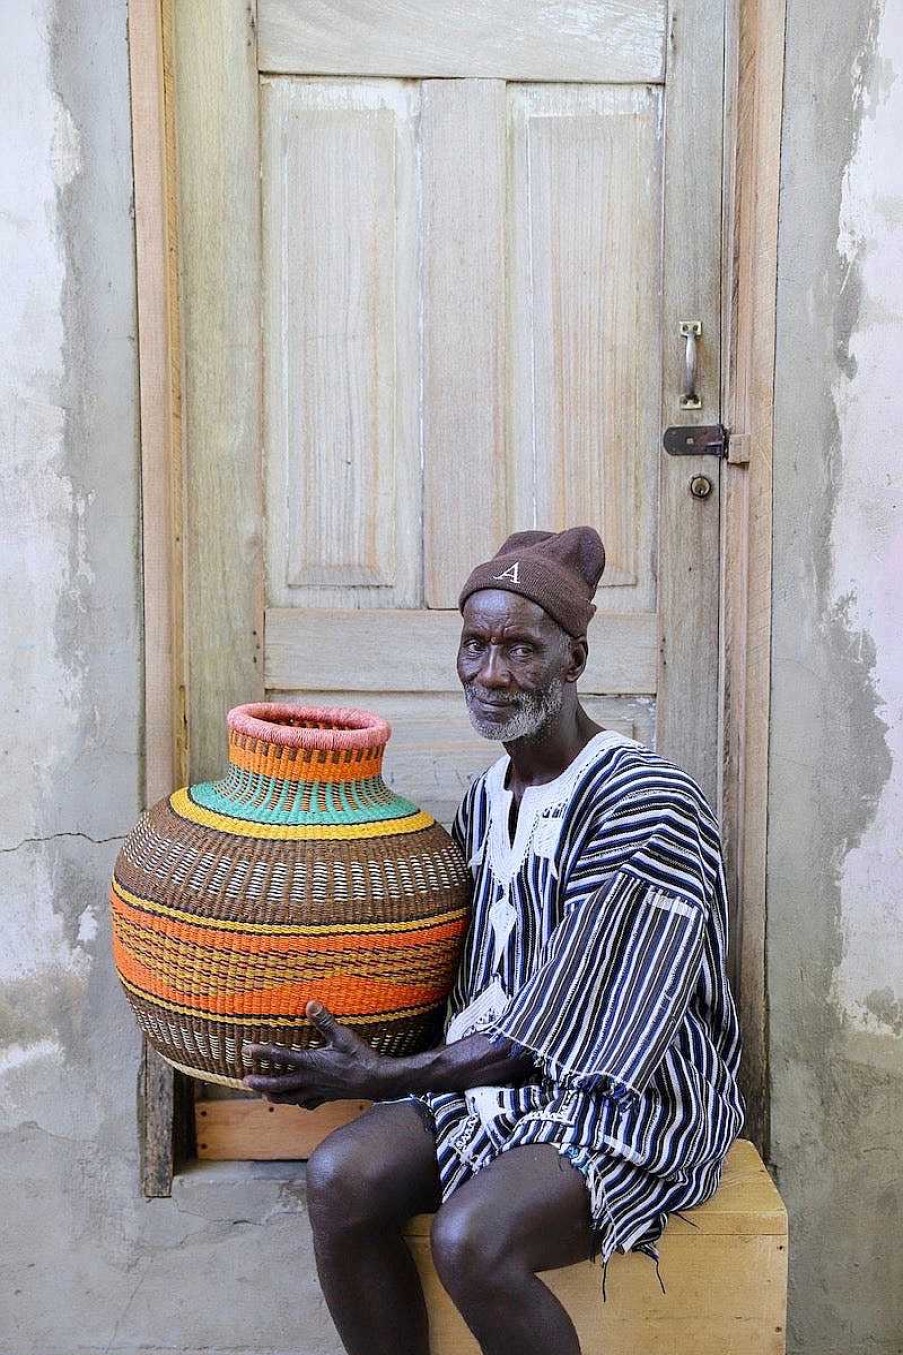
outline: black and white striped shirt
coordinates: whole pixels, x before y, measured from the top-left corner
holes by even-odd
[[[548,1142],[572,1159],[587,1179],[598,1248],[605,1260],[616,1249],[651,1253],[670,1212],[699,1203],[716,1189],[726,1153],[742,1125],[743,1109],[736,1081],[741,1039],[726,974],[727,908],[718,827],[700,790],[690,777],[645,747],[608,730],[595,736],[558,779],[523,793],[513,842],[509,834],[508,757],[503,757],[469,789],[452,828],[474,875],[473,915],[446,1020],[447,1041],[481,1030],[532,1051],[537,1075],[521,1086],[420,1095],[435,1128],[444,1198],[497,1155],[521,1144]]]

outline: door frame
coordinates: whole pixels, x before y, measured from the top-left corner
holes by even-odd
[[[732,979],[745,1033],[741,1081],[747,1102],[746,1135],[769,1157],[765,875],[771,648],[772,448],[779,177],[786,0],[728,0],[723,111],[723,203],[721,414],[732,435],[721,476],[719,638],[719,800],[732,911]],[[174,0],[128,0],[136,243],[145,683],[145,803],[151,804],[187,780],[189,737],[192,733],[192,775],[218,772],[218,754],[200,714],[201,683],[191,680],[185,630],[186,611],[201,612],[231,633],[255,634],[257,646],[233,645],[239,671],[223,683],[252,697],[264,695],[261,652],[263,599],[239,583],[248,573],[235,551],[236,594],[222,577],[217,596],[194,595],[193,544],[185,538],[185,446],[192,414],[186,394],[179,268],[181,237],[178,207],[179,149],[175,135]],[[182,1131],[178,1079],[147,1046],[142,1063],[140,1106],[143,1190],[147,1196],[169,1195]],[[216,297],[220,321],[253,329],[247,299],[255,286],[253,268],[235,279],[235,290]],[[214,377],[244,383],[251,409],[259,409],[259,363],[253,335],[237,366]],[[246,520],[233,524],[239,540],[251,541],[257,505],[249,506]],[[231,127],[231,134],[249,148],[257,138],[257,126]],[[248,220],[247,246],[259,252],[259,222]],[[246,56],[238,78],[257,79],[256,64]],[[256,10],[252,0],[241,10],[252,32]],[[236,626],[235,596],[243,597]]]

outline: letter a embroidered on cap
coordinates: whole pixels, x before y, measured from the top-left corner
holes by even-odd
[[[498,580],[507,580],[516,584],[520,582],[518,573],[519,567],[519,560],[499,575],[493,577]]]

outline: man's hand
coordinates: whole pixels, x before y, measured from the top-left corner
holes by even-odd
[[[294,1051],[283,1046],[266,1044],[249,1044],[244,1047],[253,1063],[263,1059],[290,1065],[293,1071],[274,1076],[253,1073],[243,1079],[244,1085],[274,1103],[298,1105],[312,1110],[324,1101],[357,1097],[378,1100],[385,1090],[384,1066],[389,1060],[375,1051],[348,1028],[340,1025],[320,1002],[308,1002],[305,1014],[325,1040],[323,1047],[304,1051]]]
[[[325,1040],[324,1047],[296,1052],[280,1045],[250,1044],[244,1046],[253,1062],[267,1060],[289,1065],[294,1071],[275,1076],[253,1073],[243,1079],[244,1085],[275,1103],[295,1104],[311,1110],[324,1101],[358,1097],[377,1100],[430,1091],[462,1091],[481,1086],[514,1085],[536,1076],[536,1064],[530,1052],[502,1039],[492,1040],[483,1034],[473,1034],[451,1044],[442,1044],[414,1056],[390,1057],[378,1053],[349,1029],[338,1024],[332,1014],[318,1002],[309,1002],[305,1014]]]

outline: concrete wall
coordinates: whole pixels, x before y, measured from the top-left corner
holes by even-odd
[[[903,7],[899,0],[851,0],[820,7],[789,0],[779,263],[774,516],[775,595],[768,896],[773,1158],[792,1219],[791,1349],[813,1355],[875,1355],[903,1350],[903,1177],[903,868],[903,464],[900,449],[903,410]]]
[[[139,1041],[111,969],[105,891],[118,842],[140,812],[142,768],[137,388],[125,0],[33,0],[29,6],[0,6],[0,286],[0,547],[4,653],[12,659],[0,672],[2,939],[0,956],[0,1353],[14,1355],[182,1352],[329,1355],[339,1349],[313,1280],[301,1177],[281,1168],[203,1168],[179,1178],[172,1201],[144,1202],[139,1196],[135,1112]],[[898,0],[881,9],[853,0],[834,8],[790,2],[780,261],[775,514],[775,651],[769,905],[774,1160],[793,1215],[792,1350],[800,1355],[877,1355],[901,1349],[900,1156],[903,1116],[898,829],[903,759],[899,488],[895,435],[901,415],[903,179],[893,138],[903,121],[903,18]]]

